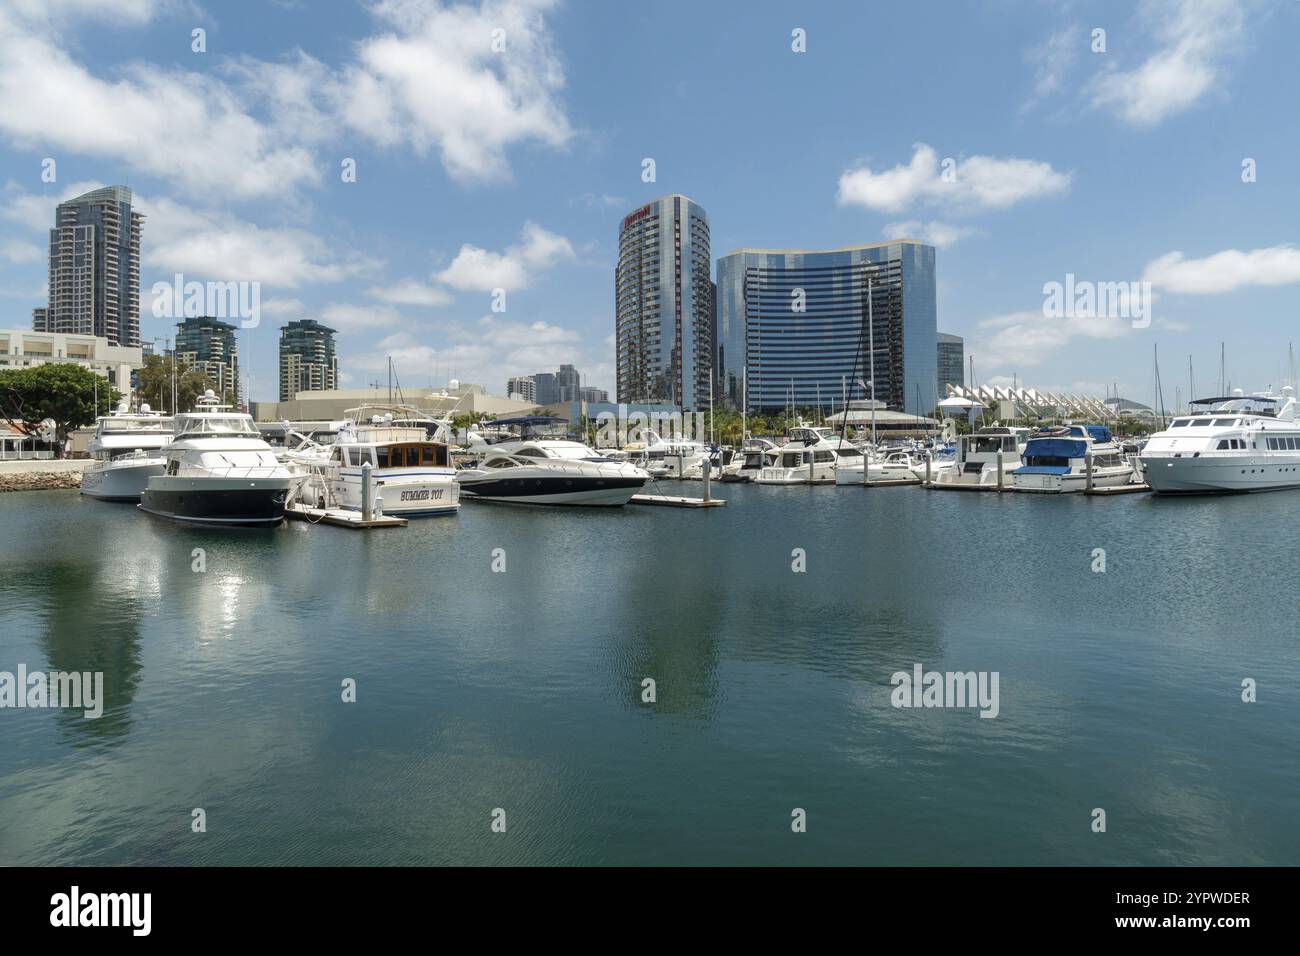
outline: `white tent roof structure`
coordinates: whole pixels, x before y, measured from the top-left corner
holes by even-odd
[[[969,387],[948,385],[946,389],[948,397],[939,407],[949,407],[946,402],[956,398],[968,400],[987,407],[1010,401],[1014,409],[1014,417],[1022,418],[1045,417],[1073,417],[1088,418],[1098,421],[1111,421],[1117,417],[1115,408],[1103,399],[1095,396],[1048,392],[1026,387],[1011,388],[992,386]]]

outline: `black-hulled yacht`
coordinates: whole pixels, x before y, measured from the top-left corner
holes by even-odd
[[[167,459],[163,474],[151,477],[141,497],[141,510],[186,522],[217,525],[276,525],[284,519],[286,499],[297,478],[276,456],[272,448],[263,440],[251,417],[219,403],[210,389],[198,401],[195,411],[175,416],[175,439],[162,450]]]

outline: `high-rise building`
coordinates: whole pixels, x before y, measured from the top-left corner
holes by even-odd
[[[591,404],[603,404],[608,403],[608,392],[604,390],[592,387],[583,387],[579,389],[578,398],[582,401]]]
[[[126,186],[111,186],[96,190],[57,205],[55,226],[49,232],[48,309],[34,311],[33,326],[36,331],[101,337],[116,346],[140,347],[139,315],[140,241],[143,216],[132,209],[132,191]]]
[[[293,400],[297,392],[330,390],[338,387],[338,365],[334,337],[336,330],[327,327],[312,319],[303,319],[290,322],[281,328],[279,347],[279,400],[283,402]]]
[[[506,389],[506,397],[527,402],[536,402],[536,384],[533,376],[516,376],[508,379]]]
[[[894,409],[921,415],[937,402],[935,248],[910,239],[824,251],[741,249],[718,260],[718,329],[716,364],[722,400],[737,408],[746,394],[750,411],[777,411],[788,406],[815,407],[841,403],[844,398],[869,398],[873,393],[856,382],[874,383],[874,398]]]
[[[662,401],[690,408],[706,406],[714,352],[714,305],[711,266],[709,219],[703,208],[685,196],[674,194],[651,201],[623,218],[619,235],[619,255],[615,276],[617,401],[633,403]]]
[[[558,396],[557,401],[573,401],[578,399],[581,387],[581,374],[571,365],[561,365],[555,377]]]
[[[534,400],[539,405],[549,405],[560,401],[556,375],[552,373],[537,373],[532,376],[534,383]]]
[[[962,337],[946,333],[937,333],[938,400],[942,401],[946,394],[946,386],[951,385],[959,387],[964,386],[965,363],[964,352],[964,342]]]
[[[174,356],[188,367],[202,370],[212,383],[212,388],[225,404],[240,405],[236,326],[212,317],[197,317],[178,322]]]

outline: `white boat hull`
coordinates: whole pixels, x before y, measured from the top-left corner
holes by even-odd
[[[814,464],[811,469],[806,464],[790,468],[778,467],[766,467],[760,470],[755,483],[768,485],[832,484],[836,482],[835,466],[833,462]]]
[[[82,494],[98,499],[109,501],[138,502],[151,477],[162,475],[165,469],[166,458],[133,459],[130,463],[115,464],[107,461],[102,467],[89,466],[83,474],[80,490]]]
[[[1064,474],[1018,474],[1013,476],[1013,487],[1016,492],[1042,493],[1077,493],[1087,490],[1087,474],[1081,471]],[[1131,467],[1125,466],[1121,468],[1095,469],[1093,477],[1093,487],[1098,488],[1122,486],[1132,483],[1133,472]]]
[[[1260,454],[1247,457],[1202,457],[1143,456],[1141,460],[1145,479],[1155,494],[1223,494],[1260,492],[1300,488],[1300,457],[1293,454],[1288,456]]]
[[[416,517],[456,513],[459,508],[460,488],[453,473],[449,469],[446,473],[396,472],[372,474],[373,494],[380,500],[383,514],[395,517]],[[362,477],[360,468],[340,469],[339,477],[332,483],[332,490],[340,507],[349,510],[362,511]]]

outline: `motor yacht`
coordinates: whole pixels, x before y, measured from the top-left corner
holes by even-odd
[[[754,482],[764,466],[770,460],[770,456],[778,450],[776,443],[766,438],[751,438],[746,440],[732,460],[722,471],[721,480],[725,482]]]
[[[787,429],[788,441],[771,453],[755,480],[759,484],[789,485],[794,484],[833,484],[836,480],[836,465],[838,458],[833,432],[827,428],[818,429],[804,423]]]
[[[348,418],[329,447],[296,449],[289,457],[311,477],[302,494],[309,503],[359,512],[363,507],[365,465],[369,465],[375,513],[407,518],[452,514],[459,510],[459,487],[450,460],[448,445],[432,436],[442,434],[442,422],[423,417],[404,406],[367,405],[347,410]]]
[[[1293,388],[1284,386],[1281,396],[1247,396],[1239,389],[1233,396],[1204,399],[1191,403],[1196,413],[1175,418],[1168,428],[1151,436],[1139,456],[1142,474],[1154,493],[1163,495],[1255,492],[1300,488],[1300,424],[1296,420],[1296,402]]]
[[[172,441],[173,419],[151,410],[147,403],[133,414],[124,403],[108,415],[97,418],[96,434],[87,448],[92,460],[83,473],[80,489],[82,494],[102,500],[138,502],[150,478],[163,473],[167,461],[161,449]]]
[[[641,453],[639,466],[655,479],[680,479],[692,471],[702,478],[702,462],[710,456],[710,450],[703,442],[676,437],[666,438],[647,428],[645,435],[644,449]]]
[[[1013,473],[1023,464],[1022,455],[1031,430],[1025,427],[987,426],[975,432],[957,437],[955,455],[950,467],[932,469],[931,480],[936,484],[948,484],[995,488],[999,485],[999,459],[1001,463],[1001,484],[1008,489],[1013,485]]]
[[[1114,441],[1108,428],[1101,425],[1068,424],[1034,431],[1029,436],[1022,454],[1023,464],[1012,472],[1015,491],[1058,493],[1080,492],[1086,489],[1088,480],[1088,460],[1092,465],[1092,482],[1094,487],[1112,487],[1131,483],[1135,477],[1133,465]]]
[[[166,460],[163,473],[149,478],[139,506],[143,511],[185,522],[216,525],[274,525],[283,521],[287,497],[301,479],[278,459],[270,445],[262,438],[251,417],[222,404],[209,389],[198,401],[195,411],[175,416],[174,439],[164,450]]]
[[[622,506],[651,478],[647,472],[634,464],[616,461],[569,437],[567,420],[539,416],[497,421],[496,426],[518,428],[518,435],[491,443],[476,466],[458,471],[456,477],[462,491],[468,498],[516,503],[591,506]]]

